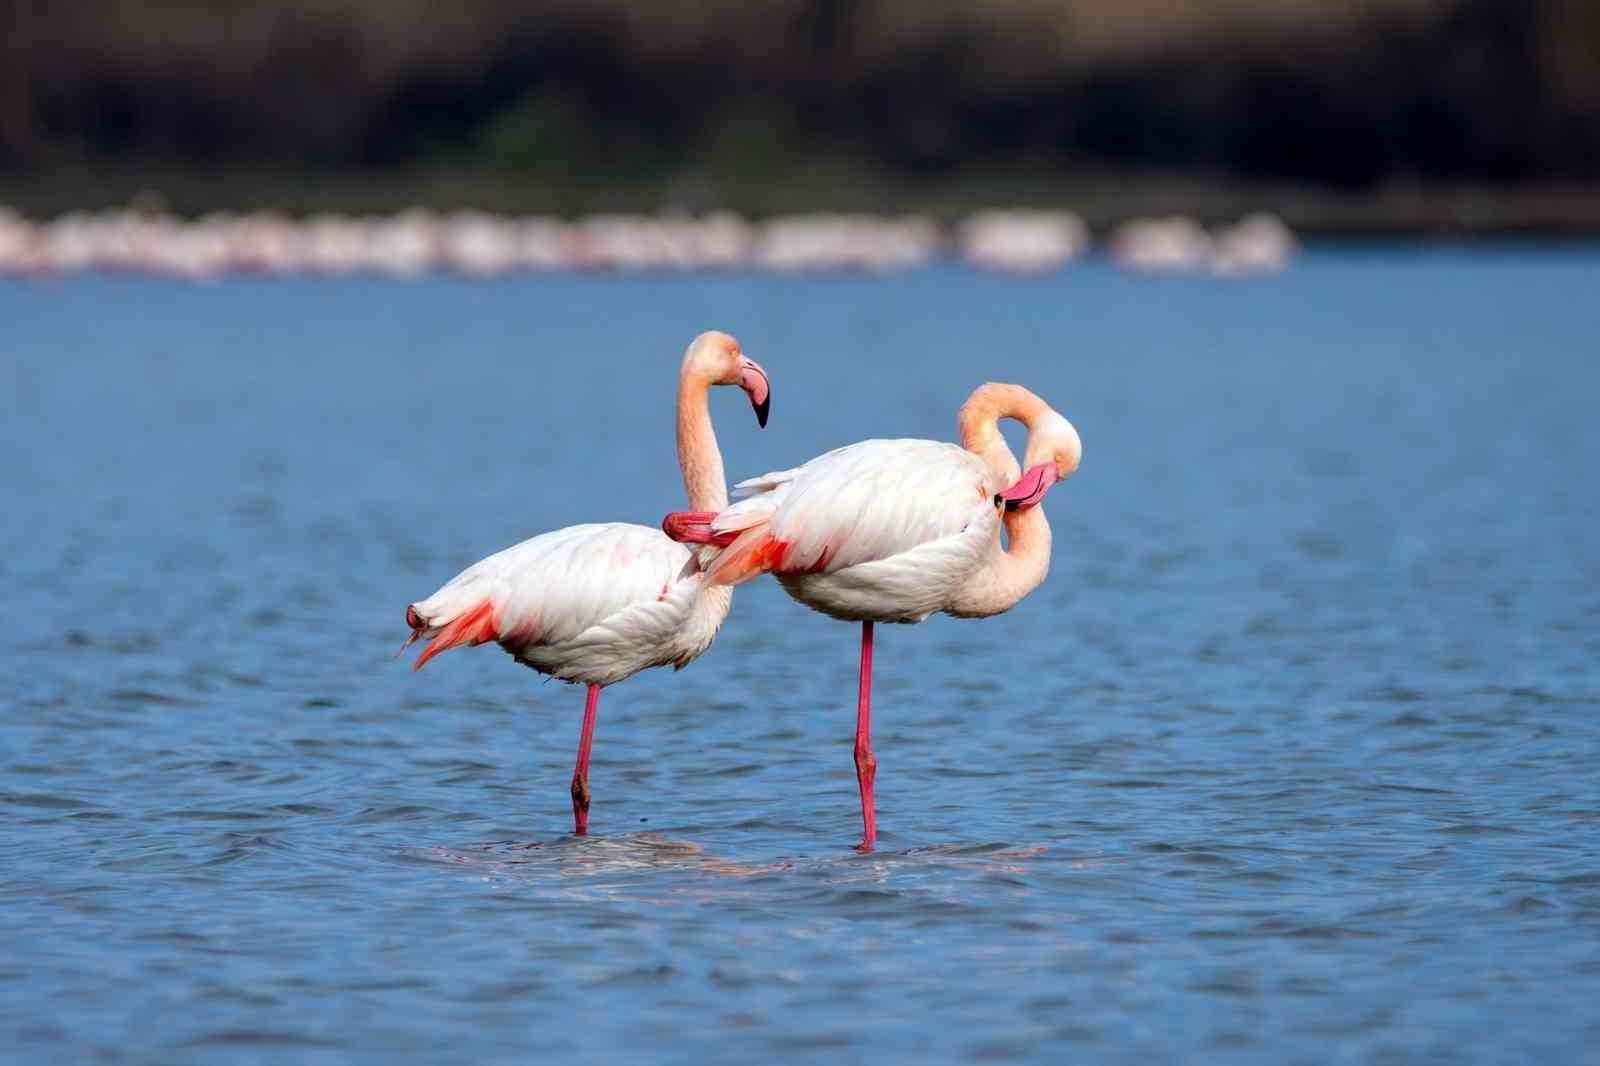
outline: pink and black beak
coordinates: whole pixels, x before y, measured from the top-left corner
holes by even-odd
[[[748,394],[755,411],[759,427],[764,428],[767,423],[770,406],[770,386],[768,376],[762,367],[754,361],[741,355],[740,359],[741,375],[741,386]]]
[[[1038,505],[1057,480],[1058,471],[1055,463],[1043,463],[1028,469],[1014,485],[997,495],[996,504],[1003,503],[1006,511],[1022,511]]]

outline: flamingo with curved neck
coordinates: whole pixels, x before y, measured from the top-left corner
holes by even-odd
[[[654,528],[624,523],[574,525],[536,536],[475,563],[427,598],[409,605],[406,614],[412,640],[430,640],[412,669],[451,647],[495,642],[526,666],[559,679],[587,684],[588,692],[571,792],[576,834],[586,834],[591,799],[588,774],[600,689],[654,665],[686,666],[710,646],[731,605],[732,589],[710,582],[693,563],[691,551]],[[688,347],[680,369],[676,420],[677,452],[684,486],[692,508],[720,508],[728,503],[722,461],[710,415],[709,392],[713,386],[738,386],[746,392],[763,428],[771,405],[767,373],[728,334],[712,331],[699,335]]]
[[[863,823],[862,849],[871,849],[876,837],[874,789],[877,762],[870,743],[871,676],[874,622],[915,623],[938,611],[961,617],[983,617],[1007,611],[1041,583],[1048,572],[1051,544],[1049,525],[1038,505],[1052,486],[1078,469],[1082,443],[1071,423],[1022,386],[991,383],[978,388],[964,404],[958,422],[963,446],[924,440],[867,440],[830,452],[796,468],[763,475],[736,486],[747,498],[724,509],[668,515],[662,526],[673,539],[719,548],[707,569],[708,581],[732,586],[766,572],[774,575],[794,599],[833,617],[862,624],[855,753]],[[1027,470],[1020,468],[998,428],[1000,418],[1014,418],[1028,427]],[[1006,528],[1009,544],[1001,546],[1001,526]]]
[[[1081,458],[1081,444],[1072,425],[1032,392],[1016,385],[988,383],[975,390],[961,409],[957,420],[964,448],[981,457],[1011,485],[1002,494],[1002,519],[1007,545],[1003,549],[997,535],[979,567],[969,574],[943,611],[958,617],[984,617],[1004,612],[1044,582],[1048,573],[1053,538],[1045,513],[1037,506],[1055,483],[1072,474]],[[1023,474],[998,427],[1002,417],[1017,420],[1028,429],[1027,472]]]

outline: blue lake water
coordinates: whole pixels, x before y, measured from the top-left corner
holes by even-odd
[[[529,277],[497,282],[292,281],[184,285],[110,278],[0,285],[0,569],[10,626],[0,679],[0,1044],[23,1061],[246,1062],[1578,1062],[1600,1047],[1600,375],[1594,302],[1600,251],[1314,251],[1283,276],[1239,283],[1126,277],[1099,263],[1028,281],[945,268],[881,277]],[[653,522],[681,502],[671,439],[675,368],[692,334],[730,329],[773,375],[772,423],[761,433],[736,389],[712,402],[730,475],[747,477],[867,436],[953,437],[957,404],[984,379],[1024,382],[1073,419],[1086,442],[1082,470],[1046,501],[1057,550],[1047,585],[1004,617],[878,628],[875,708],[880,850],[861,856],[852,749],[857,631],[794,605],[772,584],[742,587],[718,643],[685,672],[651,671],[604,692],[594,750],[592,837],[571,837],[568,790],[584,692],[542,679],[491,647],[449,653],[415,676],[396,660],[405,607],[478,557],[539,531],[587,519]]]

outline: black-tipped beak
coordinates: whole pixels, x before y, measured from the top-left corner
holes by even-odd
[[[748,394],[757,417],[758,424],[762,429],[766,426],[770,409],[770,384],[765,371],[758,364],[746,357],[741,357],[741,385]]]
[[[1019,481],[996,497],[996,503],[1003,503],[1007,511],[1025,510],[1038,504],[1057,480],[1057,467],[1052,463],[1044,463],[1031,468],[1023,474]]]

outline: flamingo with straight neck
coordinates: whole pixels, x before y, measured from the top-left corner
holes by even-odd
[[[870,743],[871,678],[874,622],[916,623],[937,612],[972,618],[999,614],[1017,603],[1046,579],[1051,547],[1050,526],[1038,505],[1052,486],[1074,473],[1081,459],[1081,442],[1073,425],[1033,393],[1018,385],[988,383],[976,389],[963,406],[958,420],[963,446],[927,440],[867,440],[829,452],[793,469],[766,474],[735,486],[746,498],[726,509],[668,514],[662,528],[676,540],[721,548],[705,573],[712,585],[734,585],[766,572],[774,575],[793,598],[829,616],[862,624],[855,755],[863,821],[862,849],[871,850],[876,837],[874,789],[877,762]],[[998,429],[1000,418],[1016,418],[1029,432],[1023,472]]]
[[[450,647],[496,642],[524,665],[562,680],[587,684],[588,692],[571,792],[576,835],[586,834],[591,800],[588,772],[600,690],[646,668],[670,664],[679,670],[708,649],[731,605],[731,588],[706,579],[693,552],[652,527],[623,523],[574,525],[533,537],[473,564],[430,596],[407,607],[406,619],[412,633],[405,646],[420,638],[430,642],[415,661],[414,670]],[[766,372],[744,354],[735,338],[714,330],[697,336],[686,351],[679,375],[676,428],[678,459],[690,506],[708,510],[726,507],[728,500],[722,461],[708,409],[711,386],[737,385],[747,393],[763,428],[771,403]]]

